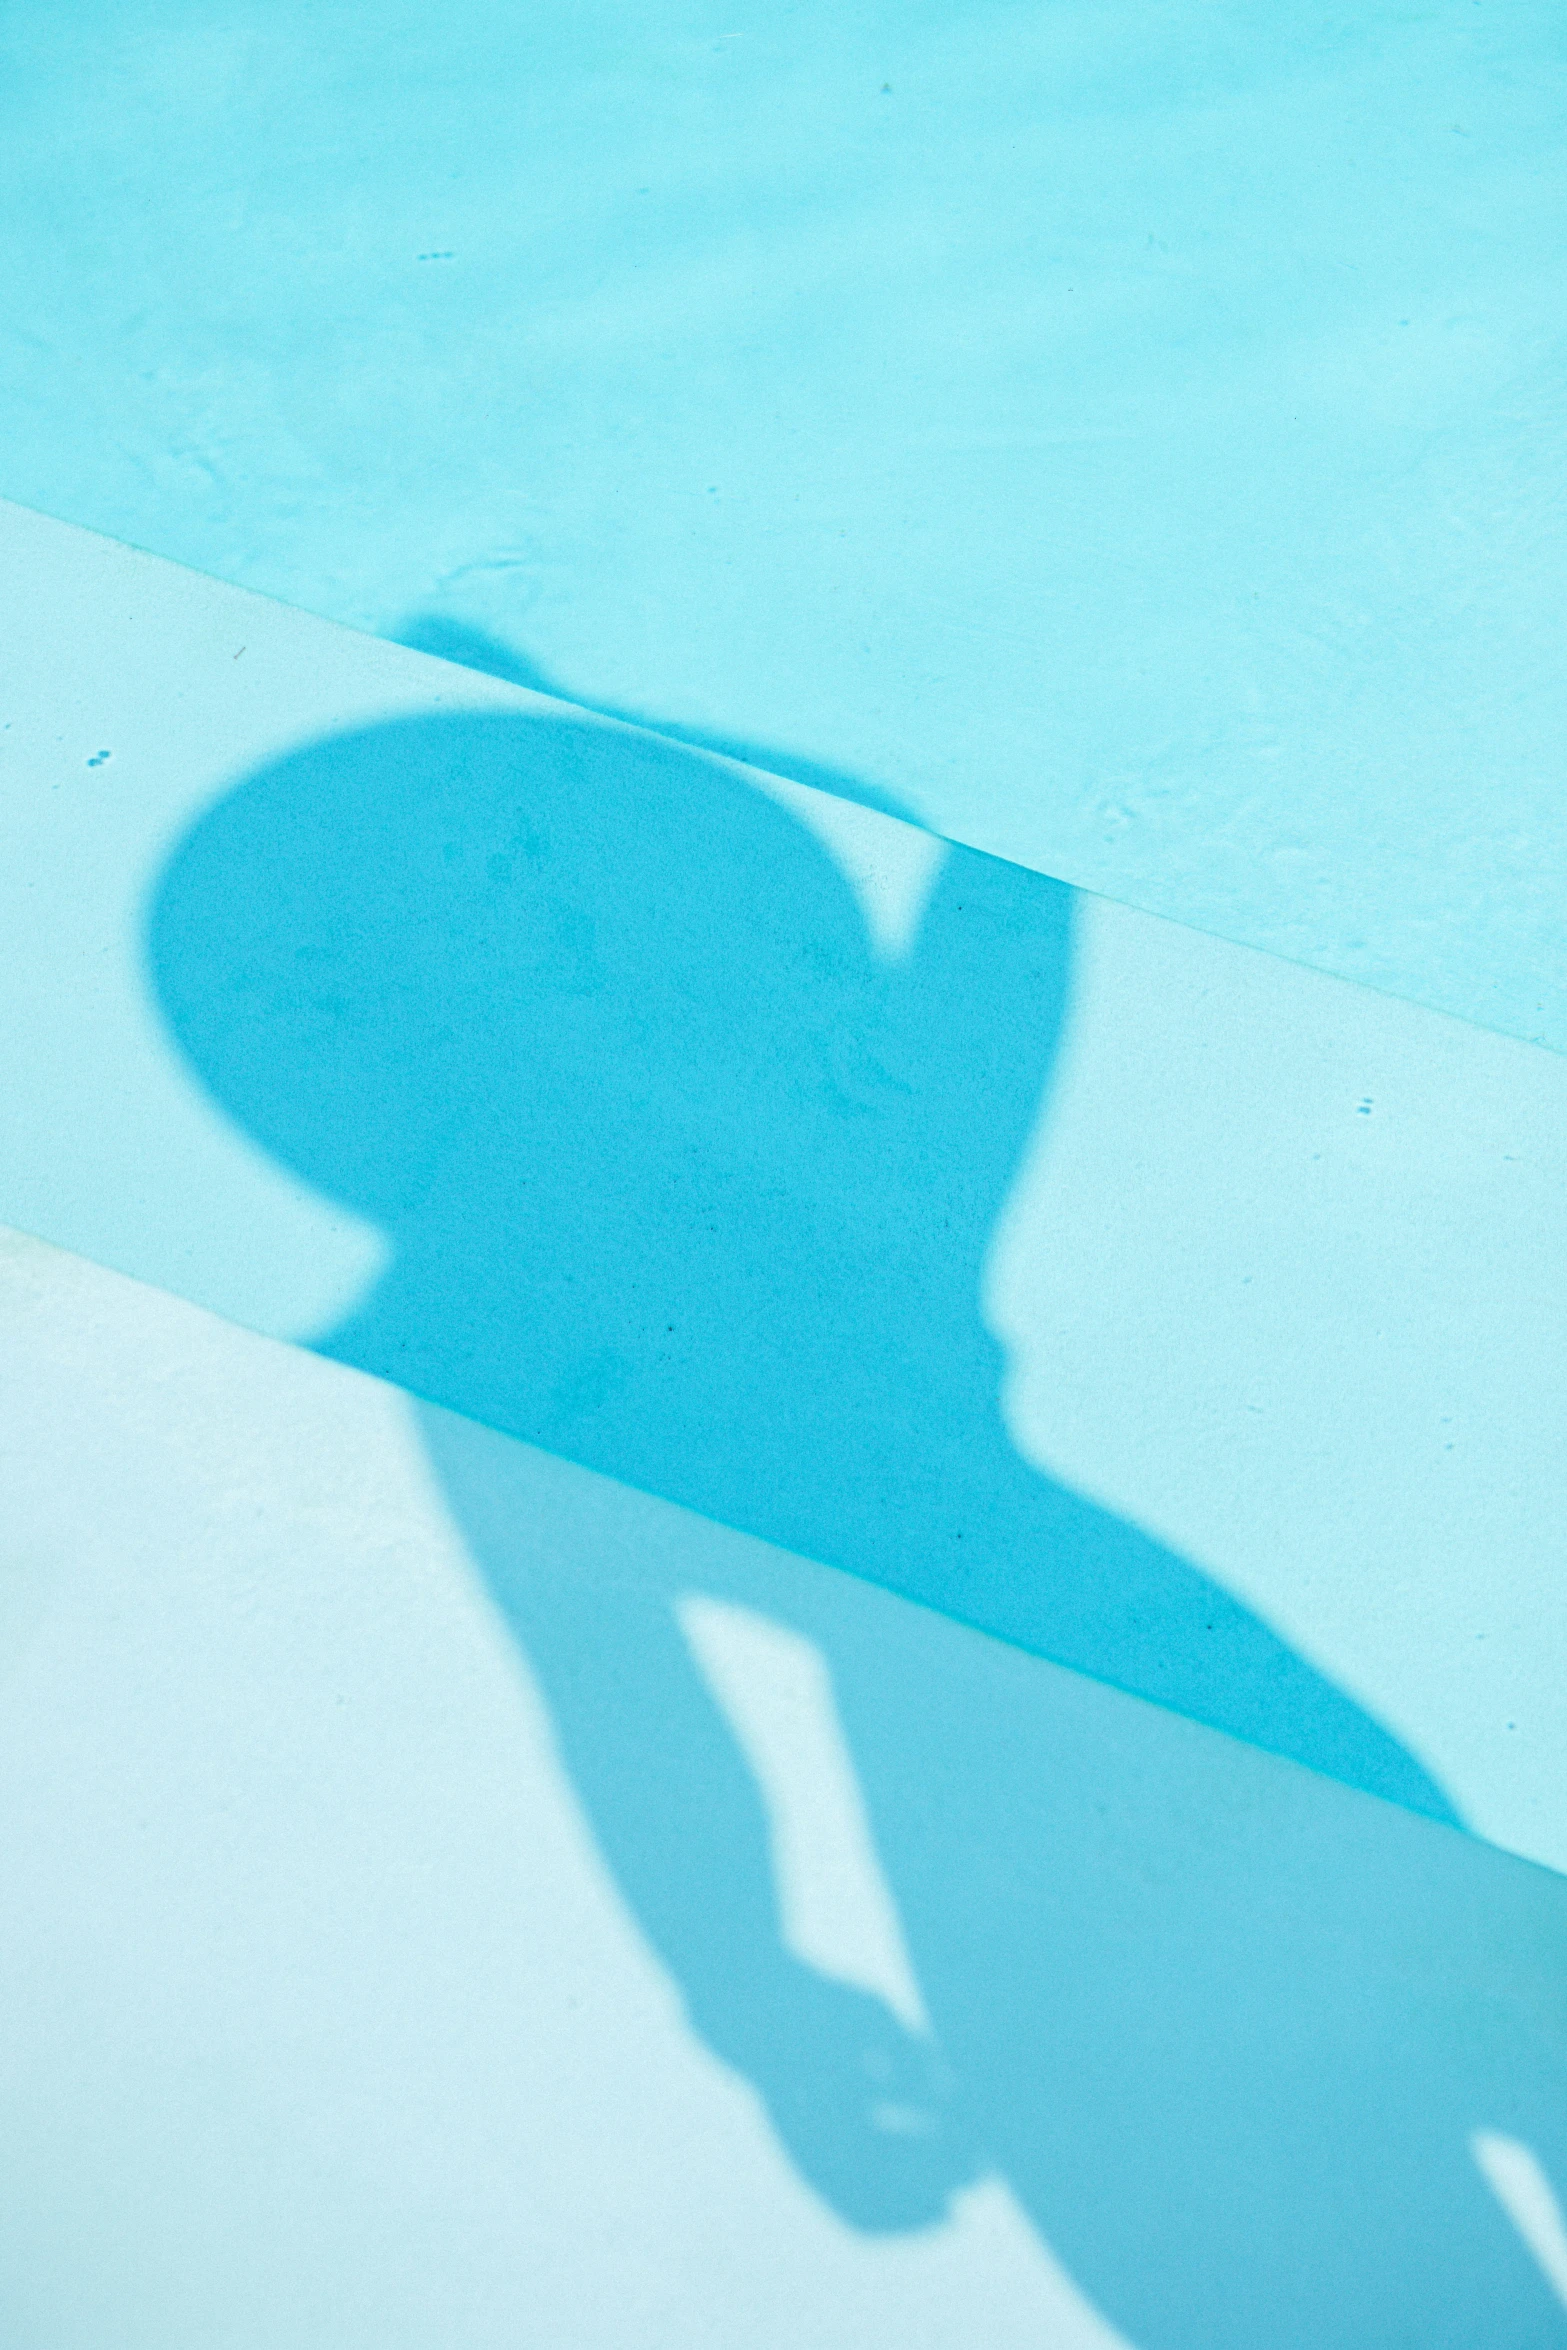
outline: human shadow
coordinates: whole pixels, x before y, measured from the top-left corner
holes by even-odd
[[[595,1835],[703,2036],[756,2086],[801,2170],[846,2220],[872,2230],[925,2224],[978,2169],[997,2165],[1099,2301],[1144,2345],[1449,2342],[1483,2286],[1492,2340],[1557,2340],[1560,2316],[1472,2166],[1466,2131],[1514,2127],[1543,2148],[1559,2130],[1560,2017],[1537,2018],[1540,1954],[1563,1952],[1556,1884],[1406,1815],[1452,1820],[1444,1795],[1387,1733],[1208,1575],[1017,1457],[998,1416],[1001,1357],[977,1310],[985,1245],[1047,1085],[1070,989],[1072,892],[969,851],[948,856],[908,957],[878,959],[849,886],[801,824],[726,766],[669,742],[545,713],[404,719],[323,742],[262,770],[197,823],[163,876],[150,931],[157,988],[176,1038],[217,1099],[270,1153],[384,1229],[394,1253],[380,1286],[321,1347],[461,1416],[934,1610],[844,1614],[814,1575],[772,1577],[769,1601],[824,1652],[935,2030],[792,1957],[781,1936],[760,1797],[681,1637],[666,1569],[541,1571],[495,1456],[438,1411],[426,1416],[431,1451],[497,1601],[540,1677]],[[951,1633],[946,1618],[1090,1678],[1095,1688]],[[719,1546],[707,1587],[743,1599],[748,1577]]]

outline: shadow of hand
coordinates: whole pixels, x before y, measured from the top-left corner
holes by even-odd
[[[982,2164],[960,2107],[957,2083],[934,2040],[907,2027],[882,1998],[785,1957],[769,1987],[762,2018],[752,2006],[744,2046],[725,2047],[725,2023],[697,2018],[705,2039],[758,2089],[783,2145],[818,2192],[846,2222],[861,2230],[890,2233],[935,2225],[946,2216],[952,2196],[979,2176]]]

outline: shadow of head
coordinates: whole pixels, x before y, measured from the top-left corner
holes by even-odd
[[[318,745],[265,770],[204,818],[174,857],[154,909],[157,986],[180,1043],[228,1112],[281,1161],[386,1229],[397,1255],[389,1282],[329,1348],[441,1401],[629,1476],[712,1506],[702,1455],[811,1439],[839,1449],[845,1434],[994,1398],[999,1361],[977,1318],[977,1284],[985,1240],[1047,1077],[1065,1000],[1069,892],[972,855],[949,864],[907,963],[878,960],[852,890],[803,825],[745,782],[696,753],[590,723],[487,716],[408,721]]]
[[[1068,891],[972,855],[930,909],[913,963],[891,973],[877,960],[852,890],[804,826],[730,772],[683,748],[588,722],[465,717],[403,722],[315,746],[266,770],[202,819],[168,868],[154,912],[153,947],[159,991],[178,1038],[211,1089],[246,1129],[313,1183],[389,1227],[407,1253],[467,1254],[466,1272],[500,1272],[570,1168],[589,1190],[583,1254],[618,1247],[698,1153],[720,1215],[738,1193],[840,1204],[843,1224],[892,1210],[925,1256],[979,1247],[1049,1067],[1064,1002]],[[515,1230],[475,1225],[481,1202],[516,1213]]]

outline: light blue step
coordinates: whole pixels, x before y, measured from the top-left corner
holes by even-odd
[[[8,1087],[0,1211],[13,1223],[668,1498],[1559,1867],[1567,1859],[1558,1530],[1562,1520],[1564,1064],[1555,1057],[1108,904],[845,803],[346,631],[12,508],[5,516]]]
[[[0,1398],[7,1448],[0,1723],[1,2274],[10,2332],[30,2349],[495,2350],[520,2338],[592,2350],[789,2349],[1220,2350],[1548,2345],[1567,2335],[1567,1885],[1560,1876],[972,1632],[947,1619],[16,1235],[0,1243]]]

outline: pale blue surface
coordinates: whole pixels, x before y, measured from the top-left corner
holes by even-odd
[[[1563,1047],[1561,630],[1563,37],[1546,0],[1343,11],[1246,6],[690,9],[298,6],[67,8],[17,0],[0,35],[0,491],[334,616],[395,634],[420,617],[489,630],[568,691],[844,771],[957,837],[1191,921]]]

